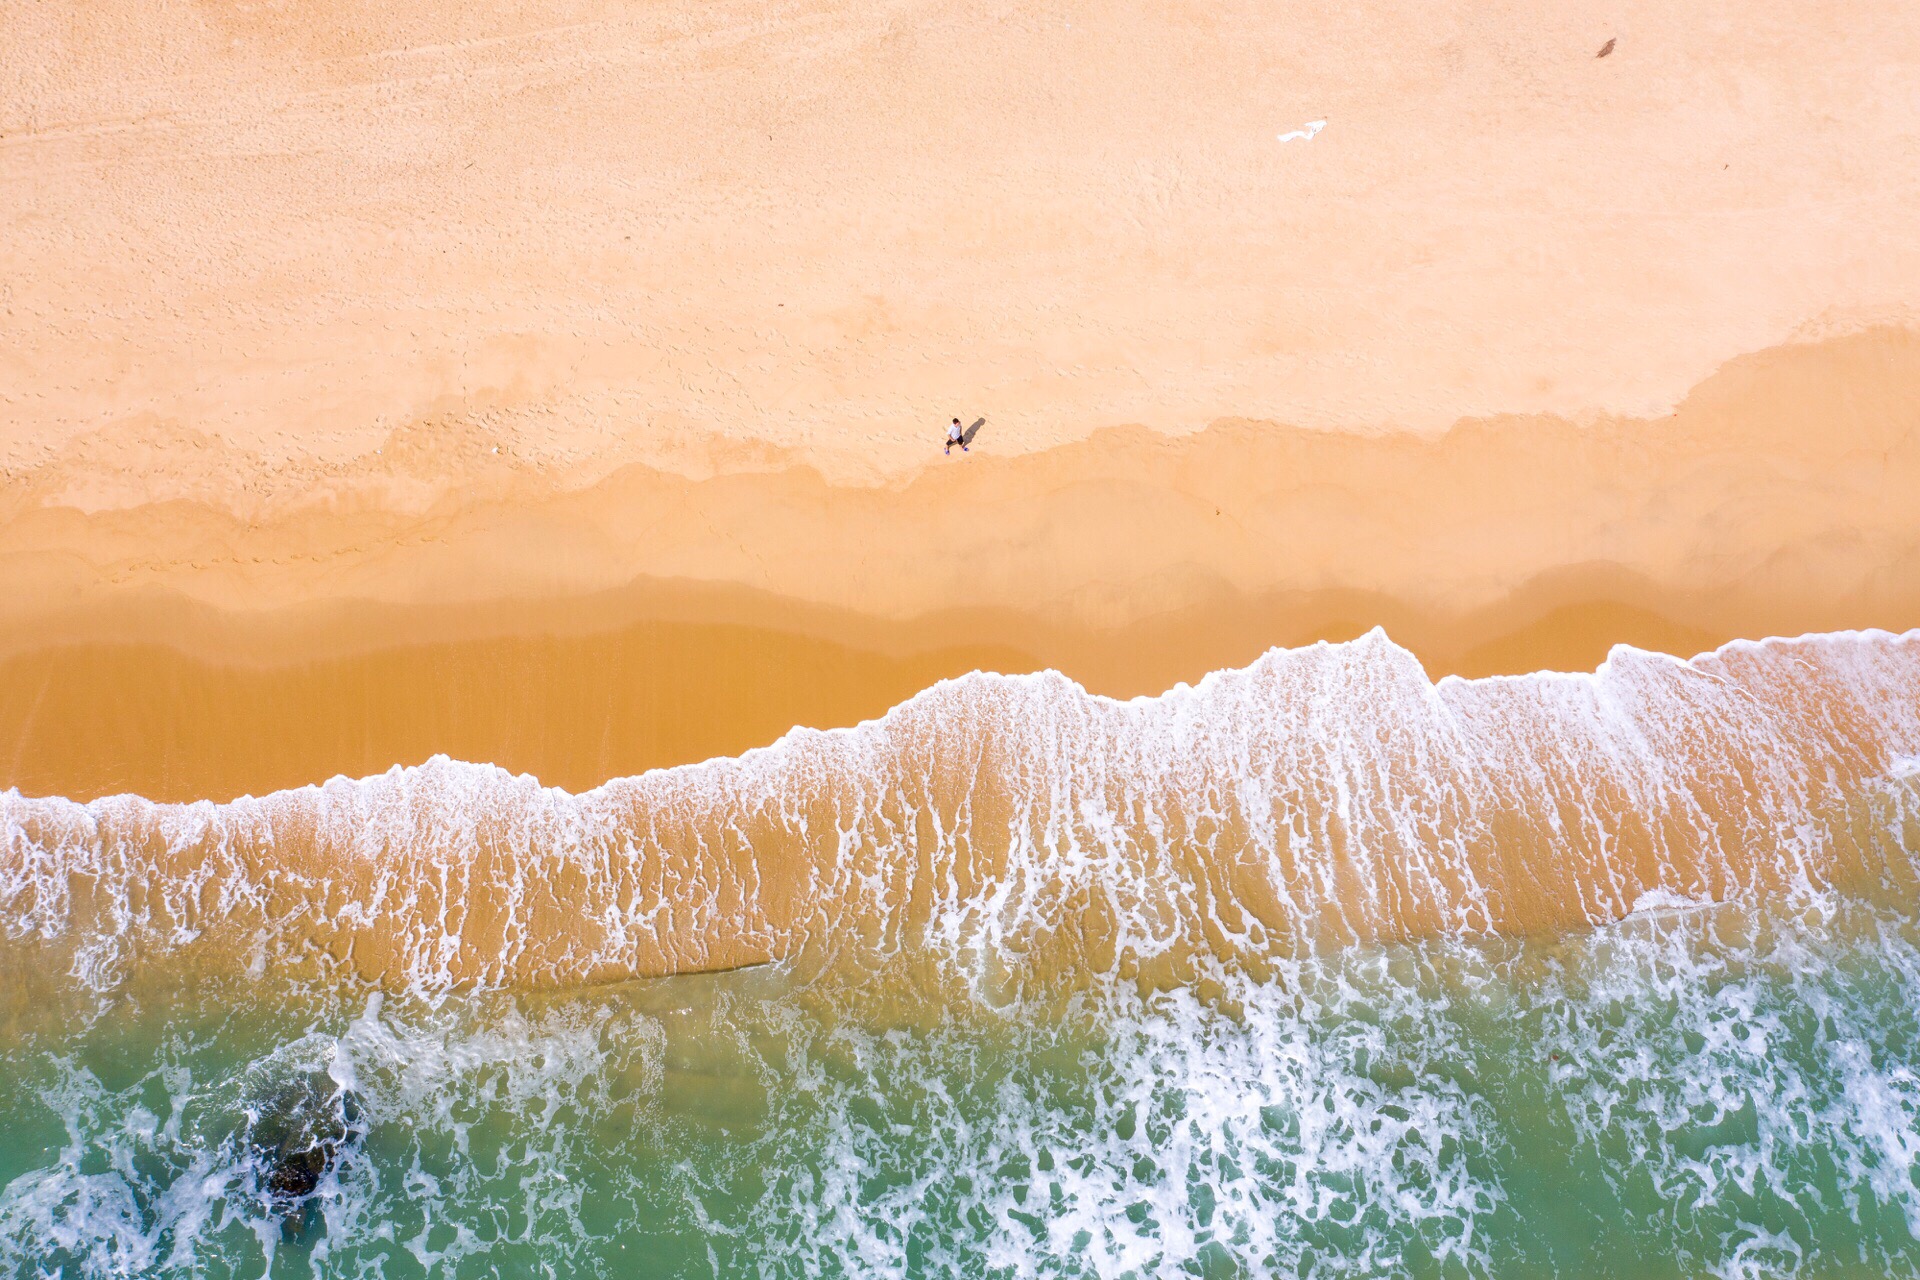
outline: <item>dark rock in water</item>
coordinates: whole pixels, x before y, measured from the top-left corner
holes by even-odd
[[[293,1226],[296,1216],[304,1220],[307,1202],[326,1175],[363,1136],[358,1099],[352,1092],[338,1088],[324,1072],[312,1072],[296,1078],[251,1110],[246,1139],[260,1167],[272,1208]]]

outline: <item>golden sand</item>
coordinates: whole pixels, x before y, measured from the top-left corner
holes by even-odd
[[[481,10],[416,1],[271,4],[0,4],[0,783],[39,793],[227,797],[453,753],[572,787],[872,716],[943,675],[1056,667],[1101,693],[1149,694],[1280,646],[1386,628],[1438,674],[1593,668],[1616,641],[1688,654],[1733,637],[1920,622],[1916,525],[1920,170],[1909,163],[1919,30],[1902,4],[1855,0],[1816,19],[1785,3],[1567,11],[1431,4],[1293,11],[1258,5],[531,1]],[[985,418],[971,456],[939,454],[941,423]]]
[[[1436,672],[1590,665],[1621,639],[1684,652],[1725,636],[1914,624],[1920,521],[1920,338],[1885,328],[1731,361],[1663,419],[1470,421],[1443,435],[1336,433],[1232,421],[1179,438],[1130,429],[1020,457],[971,456],[898,485],[834,485],[800,468],[699,478],[631,467],[583,488],[445,495],[424,509],[320,502],[245,516],[187,500],[94,510],[22,501],[0,543],[9,780],[32,792],[203,800],[454,753],[571,787],[766,742],[794,722],[824,726],[872,715],[943,673],[1056,665],[1109,692],[1147,692],[1283,644],[1385,624]],[[128,963],[136,936],[183,940],[216,965],[325,955],[381,981],[573,982],[796,958],[813,965],[907,954],[936,933],[994,988],[1088,970],[1176,983],[1203,951],[1249,965],[1319,945],[1469,931],[1523,932],[1614,920],[1643,902],[1767,895],[1804,880],[1907,892],[1916,639],[1880,635],[1728,650],[1687,667],[1628,653],[1601,679],[1434,687],[1387,642],[1279,656],[1195,695],[1126,709],[1091,701],[1061,682],[971,682],[914,696],[881,727],[685,773],[650,773],[574,799],[492,770],[452,765],[222,807],[4,799],[12,900],[55,938],[118,940],[71,956],[76,973]]]
[[[1060,669],[1096,692],[1132,697],[1248,662],[1269,647],[1351,637],[1381,624],[1438,675],[1593,669],[1616,642],[1688,656],[1736,637],[1920,623],[1920,338],[1884,329],[1734,361],[1663,419],[1582,424],[1528,417],[1466,423],[1442,436],[1330,433],[1238,422],[1176,439],[1131,429],[1015,459],[976,455],[895,486],[832,486],[805,468],[698,480],[632,467],[578,491],[443,499],[423,514],[315,506],[249,522],[209,504],[174,502],[89,513],[47,506],[18,511],[0,532],[0,781],[35,794],[226,798],[446,755],[498,764],[577,791],[611,777],[761,746],[795,725],[830,727],[873,717],[934,680],[970,670]]]
[[[1815,15],[1784,0],[1566,8],[1404,0],[1350,7],[971,0],[527,0],[477,7],[422,0],[308,0],[295,6],[182,0],[8,0],[0,20],[0,464],[69,463],[76,499],[91,505],[197,492],[234,505],[334,488],[353,462],[424,421],[444,431],[430,489],[500,456],[588,475],[632,462],[695,474],[800,462],[838,481],[911,474],[950,415],[987,416],[994,453],[1039,451],[1130,421],[1175,434],[1233,415],[1302,425],[1435,430],[1482,413],[1660,414],[1725,361],[1796,337],[1911,315],[1920,295],[1911,86],[1920,33],[1902,0],[1846,0]]]

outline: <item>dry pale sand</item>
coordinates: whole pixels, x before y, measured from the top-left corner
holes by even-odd
[[[533,459],[731,468],[791,455],[838,479],[907,472],[951,413],[990,418],[996,452],[1029,452],[1129,421],[1176,432],[1232,415],[1315,426],[1444,428],[1465,414],[1663,412],[1725,360],[1818,327],[1906,314],[1920,300],[1919,25],[1901,0],[1675,4],[1151,4],[527,2],[479,6],[400,0],[261,2],[8,0],[0,12],[1,451],[14,467],[69,451],[104,473],[131,462],[163,493],[173,472],[243,495],[303,482],[427,416],[471,424]],[[195,454],[205,436],[264,458],[243,475]],[[1317,118],[1327,127],[1310,141],[1278,138]],[[103,474],[95,501],[126,492]]]
[[[451,752],[574,785],[871,715],[944,673],[1056,665],[1105,693],[1147,693],[1265,649],[1384,625],[1439,672],[1593,665],[1616,640],[1687,653],[1731,636],[1920,622],[1920,338],[1920,26],[1902,4],[1306,7],[923,4],[221,4],[0,1],[0,783],[76,795],[229,796]],[[970,458],[939,456],[940,423],[987,418]]]

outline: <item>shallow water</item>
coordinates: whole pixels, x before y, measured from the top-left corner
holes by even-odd
[[[1732,647],[1687,663],[1623,650],[1597,674],[1434,684],[1383,637],[1283,654],[1152,701],[1093,700],[1056,677],[968,677],[853,732],[797,735],[746,758],[617,782],[581,797],[453,761],[222,806],[0,798],[0,1273],[28,1276],[611,1276],[1884,1277],[1920,1271],[1920,639],[1867,633]],[[310,1197],[291,1203],[258,1138],[316,1078],[344,1140]],[[728,972],[645,975],[760,960]]]
[[[396,988],[567,986],[782,960],[807,973],[918,953],[991,1000],[1078,970],[1188,982],[1210,958],[1236,971],[1336,947],[1442,935],[1537,933],[1616,920],[1646,900],[1776,900],[1809,887],[1911,896],[1920,885],[1909,849],[1920,836],[1920,634],[1861,632],[1732,645],[1686,662],[1621,647],[1598,672],[1432,682],[1412,655],[1378,632],[1346,644],[1272,652],[1250,667],[1127,704],[1092,696],[1056,673],[946,681],[853,730],[795,732],[747,756],[613,780],[579,796],[494,767],[444,760],[224,804],[163,805],[126,795],[86,803],[0,793],[0,926],[45,944],[44,965],[106,990],[148,965],[283,972],[330,961]]]
[[[1830,898],[1762,916],[1738,907],[1662,910],[1575,936],[1344,950],[1277,973],[1151,993],[1106,981],[999,1011],[884,1001],[873,985],[796,987],[769,969],[542,994],[476,993],[423,1000],[360,988],[317,993],[241,977],[16,1003],[0,1070],[0,1263],[20,1275],[1420,1276],[1858,1276],[1920,1273],[1920,925],[1911,915]],[[282,1225],[241,1134],[245,1109],[291,1073],[320,1067],[363,1100],[368,1135],[323,1182],[304,1232]]]

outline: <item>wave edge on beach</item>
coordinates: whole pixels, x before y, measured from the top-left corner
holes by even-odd
[[[1620,646],[1596,672],[1431,681],[1414,657],[1377,630],[1355,641],[1273,651],[1250,666],[1126,703],[1088,693],[1058,672],[945,680],[856,728],[794,731],[766,749],[620,779],[576,795],[493,767],[445,760],[230,802],[163,805],[124,795],[86,803],[5,793],[0,898],[8,945],[50,949],[82,984],[111,988],[133,966],[173,956],[251,970],[322,963],[402,986],[556,985],[784,962],[805,973],[926,961],[963,984],[1004,993],[1087,972],[1178,984],[1212,963],[1247,968],[1350,943],[1583,928],[1625,917],[1646,901],[1779,897],[1812,887],[1912,885],[1920,791],[1900,763],[1920,753],[1920,634],[1865,631],[1731,644],[1686,661]]]

